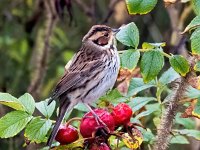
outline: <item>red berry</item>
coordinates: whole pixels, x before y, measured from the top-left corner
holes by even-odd
[[[67,126],[65,125],[61,125],[57,134],[55,138],[56,142],[57,141],[62,145],[71,143],[75,141],[79,138],[78,131],[72,126],[71,125]]]
[[[124,125],[129,122],[132,115],[132,110],[129,105],[128,105],[125,103],[120,103],[115,107],[114,108],[111,114],[113,117],[115,121],[115,125],[117,126]]]
[[[103,125],[98,125],[95,119],[95,118],[91,112],[89,112],[85,114],[81,121],[80,128],[80,132],[84,138],[91,137],[92,137],[92,134],[96,132],[95,131],[100,127],[103,127]],[[114,131],[115,126],[114,121],[114,120],[111,114],[103,109],[95,109],[94,111],[99,117],[107,126],[110,130],[110,131]]]
[[[105,143],[101,143],[100,145],[96,145],[96,144],[91,145],[90,149],[88,150],[110,150],[109,146]]]

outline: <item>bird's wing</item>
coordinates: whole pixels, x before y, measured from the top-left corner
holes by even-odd
[[[57,98],[64,93],[70,90],[71,89],[78,87],[82,83],[81,81],[86,77],[90,75],[95,70],[99,70],[97,69],[101,67],[99,66],[103,66],[104,62],[103,64],[101,57],[97,57],[94,59],[89,60],[84,57],[89,57],[85,55],[81,55],[81,53],[80,53],[76,55],[72,61],[72,63],[68,69],[65,73],[61,80],[59,81],[54,91],[54,93],[52,97],[53,99]]]

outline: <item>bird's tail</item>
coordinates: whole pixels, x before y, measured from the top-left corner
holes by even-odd
[[[47,145],[51,147],[53,141],[59,129],[60,125],[61,124],[66,112],[70,111],[69,110],[69,108],[70,102],[67,102],[66,100],[66,102],[61,105],[60,104],[59,114],[55,124],[51,133],[47,142]]]

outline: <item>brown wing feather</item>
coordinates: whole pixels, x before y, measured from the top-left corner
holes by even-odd
[[[78,86],[78,85],[84,77],[84,76],[88,76],[93,70],[104,64],[100,58],[102,57],[102,54],[99,54],[99,49],[98,51],[97,51],[92,47],[88,47],[86,50],[85,47],[82,47],[82,48],[75,56],[72,61],[71,65],[65,73],[61,80],[58,83],[54,91],[54,93],[52,97],[52,99],[58,98],[58,97],[72,88],[74,88]],[[94,56],[95,57],[90,57],[90,55]],[[87,52],[91,52],[93,54],[91,54]],[[96,51],[97,53],[95,54]]]

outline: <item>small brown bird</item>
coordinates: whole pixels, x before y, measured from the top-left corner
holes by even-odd
[[[89,105],[102,96],[110,89],[112,89],[116,81],[120,65],[120,61],[117,50],[115,36],[119,29],[113,29],[107,26],[103,25],[94,25],[89,31],[83,38],[81,47],[79,51],[75,55],[67,66],[65,73],[61,80],[58,83],[54,91],[53,95],[49,101],[49,105],[54,99],[59,99],[59,103],[60,105],[59,110],[59,114],[52,132],[48,140],[47,145],[51,146],[52,142],[57,134],[59,127],[64,117],[66,112],[68,112],[73,109],[73,108],[77,103],[81,102],[91,111],[98,121],[100,121],[103,125],[103,123],[100,119],[94,112]]]

